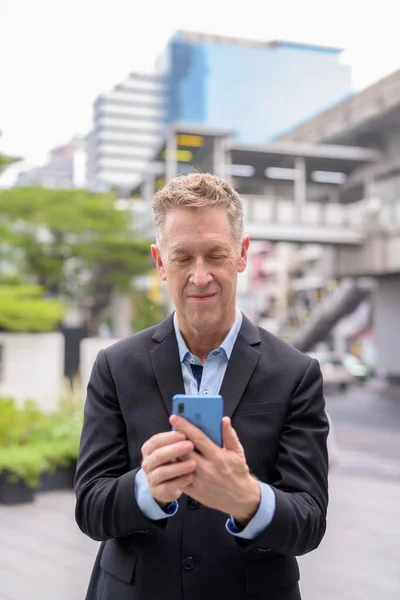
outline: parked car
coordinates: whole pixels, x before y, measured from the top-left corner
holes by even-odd
[[[364,382],[368,380],[372,375],[372,369],[367,365],[361,361],[358,357],[353,354],[344,354],[342,360],[344,366],[347,370],[356,380],[360,382]]]
[[[309,353],[310,357],[317,359],[320,365],[325,388],[337,388],[341,391],[345,392],[349,386],[355,383],[355,378],[348,370],[343,363],[342,357],[339,357],[331,353]]]

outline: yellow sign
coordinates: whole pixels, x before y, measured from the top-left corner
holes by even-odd
[[[189,150],[184,150],[178,149],[175,154],[175,159],[179,162],[190,162],[193,158],[193,153]],[[162,157],[164,160],[167,159],[167,150],[162,151]]]
[[[194,147],[198,148],[205,146],[205,139],[203,136],[186,134],[177,134],[177,146]]]

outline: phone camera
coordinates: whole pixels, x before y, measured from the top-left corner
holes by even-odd
[[[178,413],[180,414],[184,413],[184,405],[183,403],[179,403],[178,406]]]

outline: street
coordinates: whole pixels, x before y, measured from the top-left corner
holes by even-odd
[[[386,600],[397,600],[400,596],[400,521],[399,517],[400,493],[400,395],[388,393],[379,385],[369,384],[365,387],[355,387],[343,395],[328,394],[327,407],[334,423],[340,452],[339,465],[332,470],[330,480],[330,502],[327,533],[320,547],[315,552],[300,558],[302,600],[375,600],[381,596]],[[19,600],[28,597],[32,600],[83,600],[97,545],[80,533],[74,521],[74,495],[70,492],[54,492],[40,495],[34,504],[12,507],[0,506],[0,528],[2,539],[0,550],[0,600]]]
[[[302,577],[301,587],[304,600],[372,600],[382,596],[387,600],[399,599],[400,593],[400,503],[400,395],[397,390],[388,392],[380,385],[373,383],[364,387],[356,387],[343,394],[327,394],[327,409],[333,421],[339,449],[339,465],[332,470],[330,481],[330,501],[327,532],[323,541],[316,551],[299,559]]]

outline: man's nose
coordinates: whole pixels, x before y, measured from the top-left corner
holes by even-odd
[[[190,279],[192,283],[198,287],[203,287],[207,285],[212,279],[212,277],[208,270],[206,265],[205,265],[203,260],[200,259],[195,262],[194,269]]]

